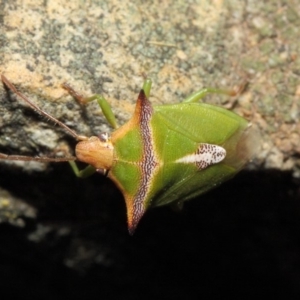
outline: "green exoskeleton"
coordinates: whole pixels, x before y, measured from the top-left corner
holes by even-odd
[[[98,136],[87,137],[79,135],[64,124],[39,108],[23,95],[2,75],[2,80],[7,87],[14,92],[39,113],[46,116],[61,126],[71,135],[79,141],[76,147],[76,157],[56,158],[31,157],[11,155],[0,153],[0,159],[17,160],[56,161],[69,161],[76,175],[80,177],[85,177],[97,171],[104,172],[117,186],[123,194],[127,208],[129,233],[133,233],[145,211],[151,207],[180,203],[193,198],[215,187],[236,174],[252,157],[257,146],[256,132],[245,119],[230,111],[220,107],[199,102],[202,97],[209,93],[219,93],[230,94],[227,90],[203,89],[191,95],[181,103],[169,105],[152,106],[148,99],[151,87],[151,80],[146,80],[139,94],[133,116],[126,124],[117,128],[117,123],[109,105],[105,99],[98,95],[88,98],[83,97],[66,84],[64,86],[73,96],[82,102],[97,100],[107,120],[116,130],[110,135],[102,133]],[[76,159],[89,165],[85,170],[79,171],[74,161]]]

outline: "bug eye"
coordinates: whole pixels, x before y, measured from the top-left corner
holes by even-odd
[[[108,133],[102,133],[98,135],[98,139],[99,138],[101,142],[107,142],[108,140]]]

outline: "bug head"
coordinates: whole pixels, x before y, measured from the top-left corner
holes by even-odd
[[[97,169],[104,169],[108,170],[112,167],[113,161],[113,146],[107,134],[102,134],[98,136],[93,136],[85,140],[80,141],[76,146],[76,156],[79,161],[84,162],[91,165]]]

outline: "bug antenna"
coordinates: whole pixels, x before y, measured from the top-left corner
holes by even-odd
[[[80,141],[85,140],[87,140],[87,137],[78,134],[66,125],[51,115],[41,109],[27,98],[26,96],[19,92],[13,84],[2,74],[1,77],[2,82],[6,85],[5,86],[13,92],[29,105],[32,109],[41,115],[45,117],[61,127],[62,128],[70,135],[74,137],[76,139]]]
[[[42,157],[35,157],[16,155],[9,155],[2,153],[0,153],[0,160],[4,160],[23,161],[28,161],[47,162],[65,162],[72,161],[76,160],[76,157],[72,156],[60,158]]]

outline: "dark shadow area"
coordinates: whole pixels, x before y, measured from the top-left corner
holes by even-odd
[[[217,189],[199,198],[186,203],[182,212],[177,213],[166,207],[154,209],[148,212],[142,220],[134,236],[129,236],[126,227],[125,205],[121,195],[109,180],[97,175],[85,180],[75,179],[67,165],[54,165],[50,173],[21,174],[1,166],[0,173],[0,186],[36,207],[39,212],[37,220],[26,220],[25,228],[17,228],[7,224],[0,224],[0,289],[3,299],[21,298],[25,295],[33,299],[197,299],[203,297],[214,299],[235,296],[252,299],[256,296],[291,298],[300,297],[300,186],[290,174],[276,171],[262,172],[243,172]],[[35,242],[28,240],[28,235],[36,232],[41,223],[51,229]],[[68,228],[67,234],[59,233],[63,228]]]

